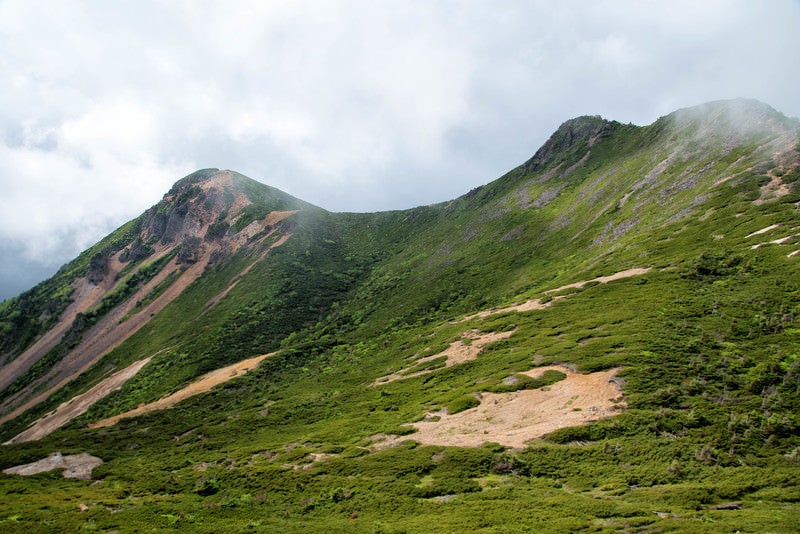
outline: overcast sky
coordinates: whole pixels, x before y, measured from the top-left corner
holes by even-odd
[[[404,208],[446,200],[494,179],[529,158],[562,121],[585,113],[645,125],[676,109],[720,98],[753,97],[790,116],[800,116],[800,2],[795,0],[645,1],[295,1],[64,1],[0,0],[0,300],[27,289],[115,228],[157,202],[177,179],[203,166],[233,169],[332,211],[372,211]]]

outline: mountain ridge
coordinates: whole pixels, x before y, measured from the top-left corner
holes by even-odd
[[[448,202],[388,212],[332,213],[230,171],[202,169],[178,181],[161,201],[62,268],[56,277],[0,306],[1,440],[12,440],[36,421],[145,358],[133,376],[39,443],[17,443],[0,449],[0,467],[34,459],[40,447],[82,449],[110,461],[98,472],[145,495],[169,493],[176,509],[198,515],[219,526],[193,499],[211,503],[219,485],[243,499],[252,484],[271,487],[263,507],[291,510],[294,518],[274,519],[273,528],[294,529],[307,514],[336,527],[336,514],[357,502],[376,530],[381,516],[418,530],[422,526],[387,504],[393,497],[425,518],[445,521],[445,530],[459,531],[453,516],[427,508],[426,499],[454,494],[477,506],[487,506],[496,475],[541,511],[543,503],[522,484],[547,485],[570,510],[558,531],[587,528],[600,514],[575,507],[576,498],[590,508],[607,505],[618,522],[626,506],[646,526],[658,491],[692,496],[716,467],[720,483],[696,499],[672,497],[676,516],[658,519],[658,526],[689,528],[688,512],[740,494],[758,514],[748,515],[762,530],[785,524],[758,519],[789,503],[751,488],[728,489],[749,464],[765,482],[791,496],[797,487],[788,482],[797,443],[798,374],[796,317],[800,316],[800,216],[800,123],[756,101],[735,100],[681,109],[646,126],[627,125],[590,115],[566,121],[529,160],[495,180]],[[505,450],[489,428],[474,452],[414,440],[415,428],[454,424],[451,432],[469,432],[455,423],[489,409],[488,403],[534,388],[538,399],[574,387],[570,372],[588,378],[612,370],[622,392],[616,411],[564,397],[551,417],[578,422],[575,426],[555,427],[523,449]],[[91,431],[87,426],[182,390],[206,373],[267,353],[273,354],[246,375],[172,407]],[[166,473],[145,481],[136,471],[124,443],[136,443],[145,463]],[[609,494],[586,483],[592,461],[609,472],[592,474],[612,489]],[[506,529],[522,519],[519,511],[491,520]],[[585,489],[580,497],[560,491],[552,479]],[[339,497],[303,497],[300,485]],[[553,469],[546,458],[572,458],[576,463]],[[211,466],[235,457],[228,474]],[[245,473],[255,467],[266,479],[256,483]],[[286,476],[300,484],[279,490]],[[460,508],[475,526],[473,508]],[[136,524],[139,511],[124,514]],[[552,373],[541,382],[536,370]]]
[[[160,202],[130,223],[138,227],[139,235],[120,250],[108,245],[91,257],[86,278],[89,286],[97,287],[105,278],[110,263],[114,264],[111,275],[118,278],[126,264],[133,265],[148,258],[156,260],[168,254],[175,254],[169,266],[186,268],[199,262],[203,266],[192,269],[192,277],[233,255],[239,248],[256,240],[262,241],[277,231],[282,237],[274,241],[274,247],[284,243],[294,224],[289,216],[302,209],[321,215],[324,210],[233,172],[204,168],[178,180]],[[487,190],[494,197],[503,195],[501,188],[507,176],[540,174],[528,181],[529,187],[517,189],[511,199],[507,196],[494,204],[494,212],[483,218],[482,224],[501,218],[509,211],[509,199],[523,209],[543,209],[570,188],[569,177],[587,164],[595,144],[622,129],[661,131],[662,124],[667,124],[670,138],[687,130],[708,141],[708,132],[722,128],[731,136],[773,131],[775,124],[787,126],[793,124],[767,105],[756,101],[740,100],[718,101],[680,110],[661,118],[648,127],[626,126],[597,116],[585,116],[565,121],[530,160],[501,178],[448,203],[386,213],[363,214],[367,217],[384,217],[394,213],[403,214],[403,221],[409,222],[424,212],[433,219],[450,216],[457,202],[470,202],[472,196],[485,203]],[[68,314],[45,344],[15,360],[22,371],[4,366],[0,388],[4,388],[29,368],[28,360],[35,362],[55,347],[59,335],[68,336],[74,331],[85,329],[85,312],[102,303],[91,299],[74,314]],[[618,202],[616,210],[624,209],[630,197],[657,187],[663,173],[687,148],[682,142],[639,180],[629,185],[630,189]],[[639,224],[639,218],[633,213],[623,221],[607,224],[591,243],[596,246],[624,235]],[[530,231],[524,225],[510,228],[496,240],[515,240]],[[672,186],[667,193],[693,188],[697,179],[694,173]],[[568,211],[561,210],[558,219],[547,226],[548,233],[568,225]],[[164,279],[163,275],[136,293],[138,300]],[[473,228],[463,228],[465,242],[479,231],[472,222]],[[784,132],[767,147],[775,153],[776,144],[786,141]],[[635,212],[659,200],[652,198],[637,203]],[[134,310],[129,307],[122,315],[105,321],[111,324]],[[592,220],[615,207],[608,203]],[[101,354],[114,347],[113,343],[95,350]],[[730,148],[724,144],[720,152],[726,156]],[[757,125],[741,117],[760,119]],[[596,202],[603,192],[602,188],[591,201]],[[744,125],[742,129],[731,129],[730,125]],[[443,252],[449,245],[441,244],[438,248]],[[570,241],[580,237],[581,229]],[[8,412],[5,402],[0,410]],[[795,122],[794,136],[799,128]]]

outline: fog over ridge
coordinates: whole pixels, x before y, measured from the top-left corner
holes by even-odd
[[[677,109],[723,98],[753,97],[789,116],[800,116],[796,88],[800,86],[800,4],[787,0],[758,4],[741,0],[666,3],[618,2],[525,2],[453,4],[449,2],[241,2],[236,4],[147,1],[134,4],[52,2],[46,10],[18,0],[0,2],[0,42],[8,52],[0,61],[0,94],[6,104],[0,114],[0,185],[0,299],[11,297],[49,275],[83,249],[158,201],[174,181],[200,167],[230,168],[332,211],[372,211],[404,208],[452,199],[529,159],[565,119],[588,114],[643,125]]]

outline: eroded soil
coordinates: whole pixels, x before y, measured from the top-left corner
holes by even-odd
[[[521,304],[500,308],[485,310],[468,316],[457,322],[463,322],[478,318],[485,318],[494,315],[511,312],[522,312],[545,309],[559,300],[566,298],[566,296],[555,296],[544,302],[540,299],[530,299]],[[546,291],[544,293],[548,295],[572,288],[580,288],[591,282],[606,283],[616,280],[644,274],[650,271],[650,268],[631,268],[611,275],[598,277],[591,280],[577,282]]]
[[[143,367],[152,359],[147,358],[136,362],[100,382],[85,393],[79,395],[62,404],[52,412],[35,421],[30,427],[4,444],[18,443],[38,440],[48,435],[57,429],[84,413],[94,404],[112,392],[119,389]]]
[[[452,343],[449,348],[442,352],[431,356],[420,358],[410,367],[380,378],[374,382],[372,386],[388,383],[393,381],[415,377],[431,373],[437,369],[428,369],[416,372],[408,372],[416,366],[443,356],[447,358],[444,368],[476,359],[484,347],[490,343],[510,337],[515,331],[482,333],[476,330],[464,332],[462,339]]]
[[[209,372],[194,382],[174,393],[154,402],[142,405],[130,411],[90,424],[88,428],[99,428],[114,425],[121,419],[134,417],[157,410],[170,408],[182,401],[195,395],[209,391],[214,387],[244,374],[253,369],[264,359],[276,353],[271,353],[241,361],[235,364]]]
[[[39,461],[10,468],[3,470],[3,474],[29,476],[57,469],[63,469],[62,477],[84,480],[91,480],[92,469],[104,463],[102,459],[84,453],[73,455],[62,456],[61,452],[57,452]]]
[[[566,379],[544,388],[507,393],[481,393],[481,405],[456,414],[437,413],[429,415],[431,420],[410,424],[418,431],[397,440],[408,439],[431,445],[476,447],[488,442],[495,442],[509,447],[522,448],[530,440],[541,437],[557,429],[584,424],[614,415],[625,406],[621,391],[614,378],[618,369],[586,374],[577,373],[563,366],[548,366],[534,369],[523,374],[535,377],[547,370],[557,370],[567,375]]]

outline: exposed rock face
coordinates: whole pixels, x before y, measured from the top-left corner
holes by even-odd
[[[194,237],[189,237],[184,240],[180,247],[176,258],[178,264],[194,264],[199,260],[203,253],[203,249],[200,238],[192,236]]]
[[[89,282],[96,285],[102,282],[108,272],[107,255],[101,252],[96,254],[91,258],[87,276]]]
[[[583,116],[564,122],[557,130],[524,166],[526,171],[533,172],[544,168],[558,155],[579,143],[584,142],[590,147],[603,133],[610,131],[614,123],[607,121],[599,116]]]
[[[143,242],[141,238],[136,238],[131,244],[130,246],[124,249],[119,258],[120,262],[125,263],[130,262],[135,263],[150,256],[154,253],[154,249]]]

